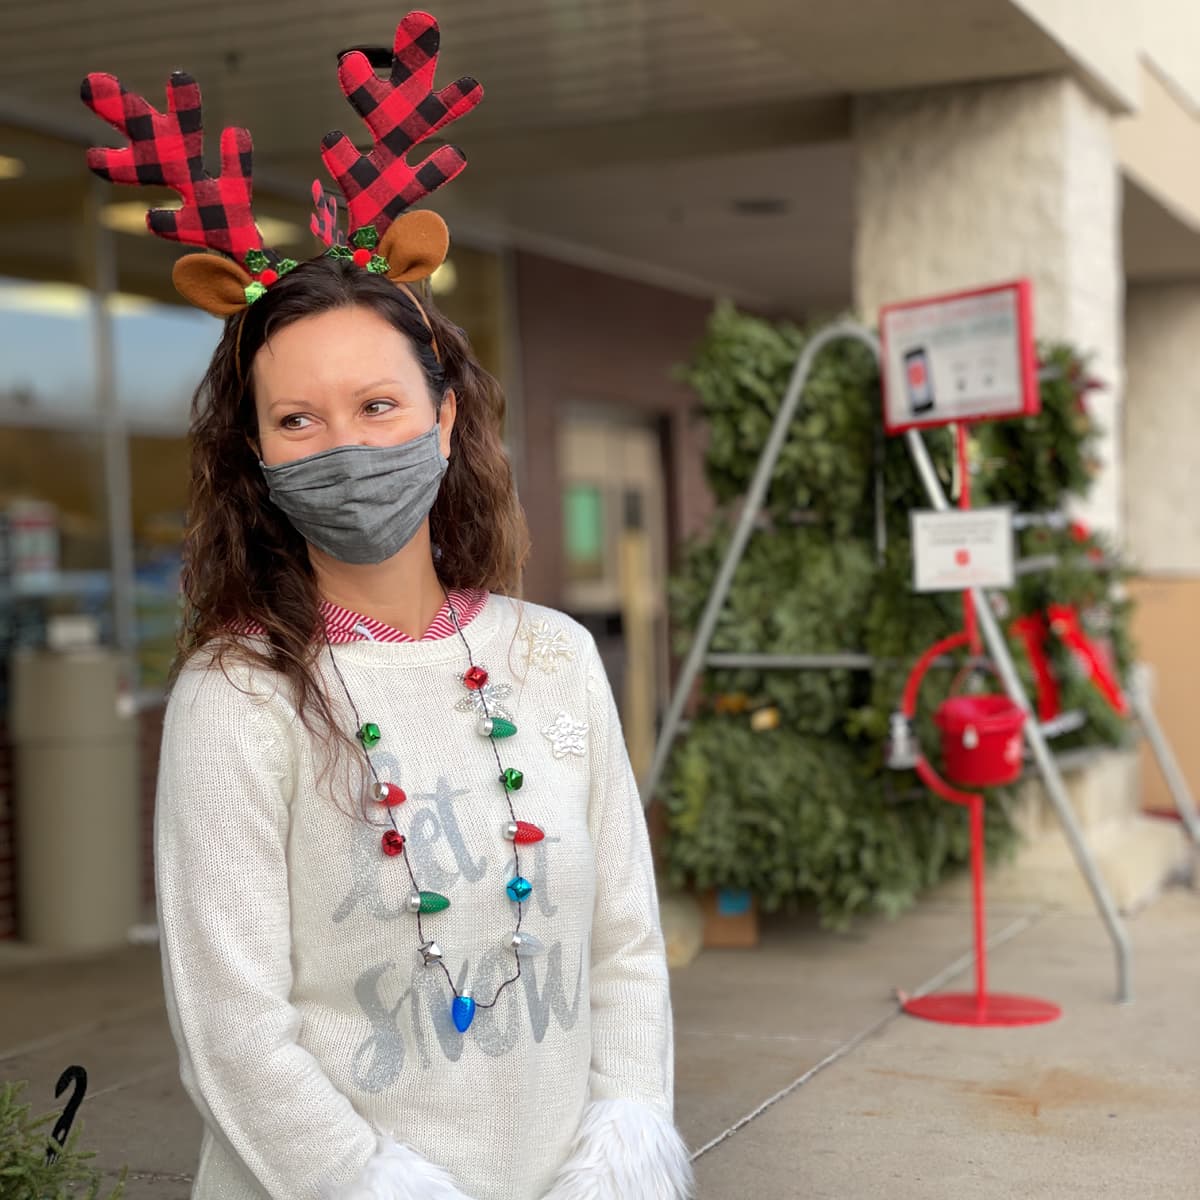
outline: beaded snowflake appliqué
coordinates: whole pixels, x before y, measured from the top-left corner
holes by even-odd
[[[570,754],[582,756],[586,753],[586,736],[588,732],[588,725],[584,722],[574,721],[566,711],[561,711],[551,724],[541,730],[542,734],[551,741],[553,754],[556,759],[560,759]]]
[[[519,634],[525,641],[528,647],[527,658],[529,664],[537,667],[545,673],[553,673],[557,671],[560,659],[570,661],[574,659],[574,652],[564,631],[551,625],[549,621],[544,619],[532,625],[523,623]]]
[[[509,683],[489,683],[479,689],[470,691],[455,704],[456,711],[473,714],[480,717],[489,716],[511,721],[512,715],[502,702],[512,694],[514,688]]]

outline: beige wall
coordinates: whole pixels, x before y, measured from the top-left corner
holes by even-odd
[[[1140,40],[1144,57],[1152,62],[1185,104],[1200,114],[1200,4],[1195,0],[1137,0],[1140,25]]]
[[[1152,667],[1152,703],[1193,794],[1200,795],[1200,741],[1195,734],[1196,713],[1200,710],[1200,640],[1195,636],[1196,614],[1200,609],[1200,579],[1140,579],[1130,586],[1136,605],[1133,630],[1140,660]],[[1142,795],[1145,809],[1172,810],[1175,805],[1150,750],[1143,742]]]
[[[1154,68],[1144,65],[1142,69],[1142,103],[1138,113],[1114,121],[1114,141],[1121,170],[1180,220],[1200,233],[1200,110],[1185,102],[1180,93]],[[1196,62],[1200,67],[1200,30],[1190,44]],[[1196,0],[1196,10],[1200,15],[1200,0]]]
[[[1116,108],[1136,108],[1139,92],[1138,54],[1141,29],[1139,11],[1142,3],[1155,0],[1011,0],[1014,6],[1025,13],[1071,56],[1083,77]]]
[[[1125,419],[1125,504],[1129,554],[1140,573],[1200,575],[1200,494],[1197,487],[1197,451],[1200,441],[1200,283],[1130,286],[1126,300],[1126,345],[1127,381]]]
[[[1141,577],[1130,588],[1135,601],[1134,634],[1140,660],[1152,668],[1153,703],[1192,790],[1200,794],[1200,740],[1195,737],[1196,712],[1200,710],[1200,641],[1195,637],[1196,615],[1200,610],[1200,514],[1196,478],[1196,449],[1200,444],[1200,377],[1196,352],[1200,342],[1200,286],[1199,282],[1130,286],[1126,301],[1127,388],[1125,418],[1126,508],[1129,554]],[[1173,802],[1152,755],[1142,747],[1144,806],[1154,809],[1171,809]]]

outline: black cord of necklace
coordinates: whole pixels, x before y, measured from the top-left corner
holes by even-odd
[[[322,631],[331,662],[354,715],[357,731],[363,728],[362,719],[333,651],[327,629],[322,620]],[[499,985],[493,999],[487,1003],[475,1002],[476,1009],[489,1009],[495,1006],[505,989],[521,979],[522,959],[514,946],[516,972]],[[447,608],[456,631],[467,652],[469,668],[475,665],[472,653],[460,623],[457,611],[451,603],[446,588],[442,586]],[[488,741],[496,761],[511,821],[515,823],[516,819],[509,790],[504,783],[504,769],[494,739],[489,736]],[[406,839],[401,853],[414,892],[421,892],[412,869]],[[444,961],[439,959],[437,964],[442,970],[454,996],[458,998],[460,994]],[[377,784],[382,784],[371,756],[364,745],[363,754],[369,771]],[[485,720],[491,718],[485,691],[482,687],[478,693]],[[518,912],[515,933],[519,935],[524,913],[524,902],[516,901]],[[427,944],[422,925],[422,913],[416,913],[418,937],[421,945]],[[520,876],[520,861],[517,843],[513,843],[514,876]],[[391,807],[387,805],[386,812],[394,830],[399,833]]]

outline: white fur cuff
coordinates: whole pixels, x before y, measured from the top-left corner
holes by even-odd
[[[673,1124],[652,1106],[630,1100],[605,1100],[588,1103],[570,1156],[561,1169],[544,1200],[686,1200],[693,1195],[694,1185],[689,1153]]]
[[[450,1174],[407,1145],[398,1142],[381,1133],[377,1138],[377,1151],[368,1161],[357,1179],[330,1194],[326,1200],[471,1200],[455,1184]]]

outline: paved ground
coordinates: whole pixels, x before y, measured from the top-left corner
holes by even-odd
[[[969,912],[957,902],[930,901],[896,923],[871,922],[842,937],[786,921],[771,925],[755,951],[709,951],[675,975],[679,1123],[697,1158],[701,1200],[801,1198],[936,1200],[1119,1198],[1123,1200],[1190,1200],[1200,1192],[1200,894],[1179,889],[1131,921],[1137,999],[1131,1007],[1113,1004],[1115,976],[1110,949],[1098,920],[1089,914],[1003,907],[992,912],[994,987],[1051,998],[1065,1006],[1063,1021],[1031,1030],[973,1030],[928,1024],[898,1014],[895,990],[968,983]],[[29,1079],[39,1112],[54,1109],[53,1082],[64,1065],[82,1061],[90,1073],[84,1137],[104,1167],[130,1166],[129,1200],[186,1200],[199,1139],[199,1124],[177,1080],[175,1054],[162,1008],[156,949],[136,946],[99,957],[58,961],[0,944],[0,1079]]]

